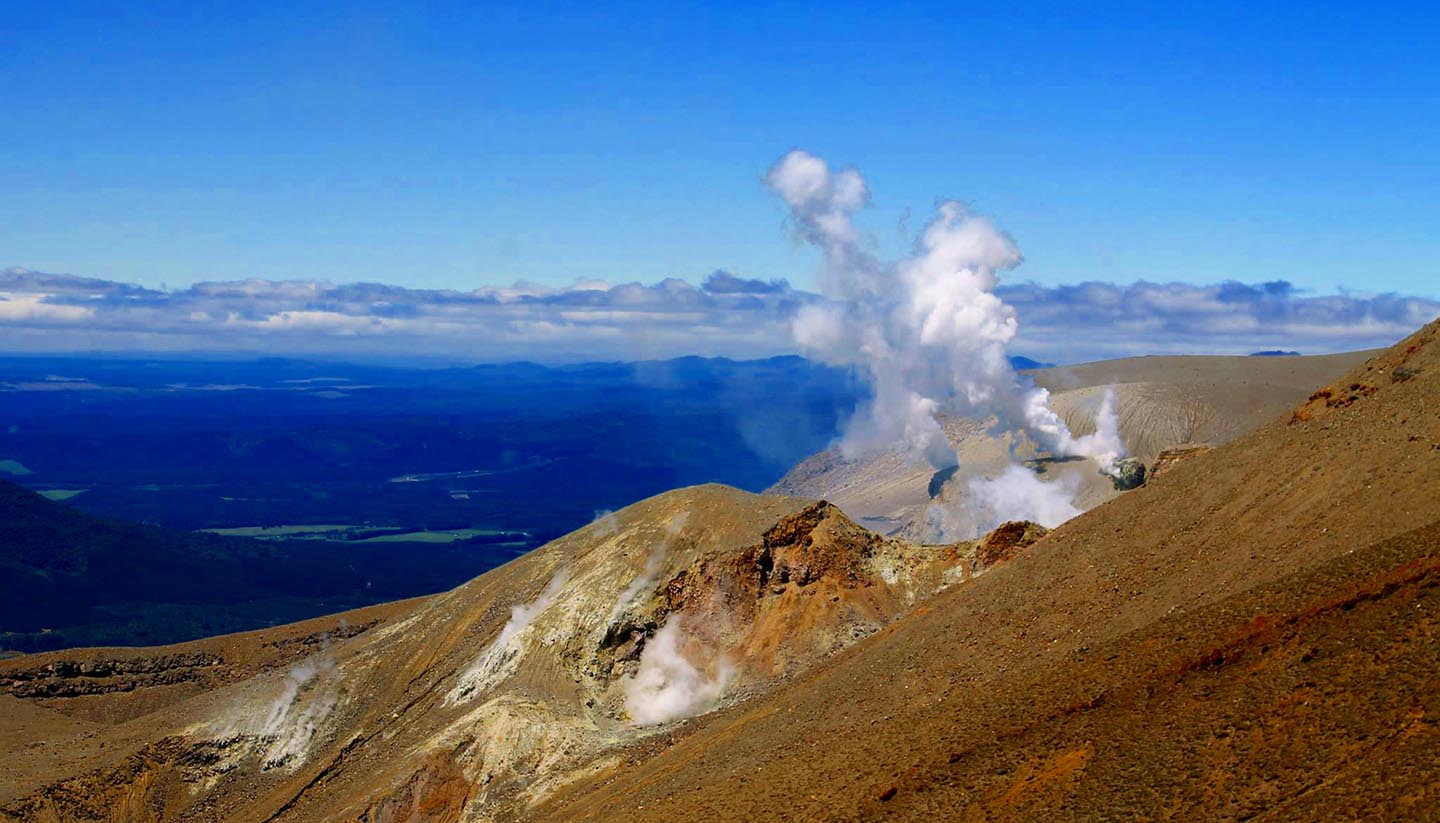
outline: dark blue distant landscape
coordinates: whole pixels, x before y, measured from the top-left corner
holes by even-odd
[[[0,647],[30,651],[69,645],[159,643],[283,622],[451,587],[592,520],[597,514],[679,486],[715,481],[757,491],[769,485],[798,460],[827,446],[861,394],[850,374],[793,357],[754,361],[697,358],[552,367],[526,362],[455,368],[400,368],[282,359],[227,361],[53,357],[0,358],[0,475],[51,499],[46,501],[17,489],[0,497],[9,521],[34,525],[0,549],[7,598],[0,606]],[[50,550],[84,531],[108,536],[63,554]],[[221,574],[191,575],[180,559],[198,554]],[[68,513],[104,518],[82,530]],[[51,609],[44,604],[77,602],[90,607]],[[164,528],[142,534],[131,523]]]
[[[32,522],[50,524],[25,539],[60,544],[79,527],[49,528],[72,512],[117,525],[92,528],[112,537],[59,562],[40,545],[24,560],[18,539],[0,550],[12,595],[0,607],[0,647],[29,651],[70,645],[158,643],[279,623],[376,602],[448,589],[621,506],[673,488],[712,481],[762,491],[797,462],[829,445],[864,393],[853,374],[794,356],[748,361],[692,357],[662,361],[549,366],[526,362],[442,368],[407,368],[288,359],[216,360],[56,356],[0,358],[0,476],[50,499],[11,493],[1,501],[13,520],[23,508]],[[147,548],[160,541],[179,559],[199,551],[218,569],[243,556],[245,574],[185,576],[186,566]],[[88,609],[49,610],[44,602],[89,602]],[[1017,369],[1044,366],[1027,358],[1014,358]],[[160,528],[141,536],[130,524]]]

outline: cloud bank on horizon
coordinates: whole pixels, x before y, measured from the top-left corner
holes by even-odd
[[[790,323],[803,308],[826,305],[827,297],[795,288],[783,280],[751,279],[716,270],[697,285],[675,277],[653,284],[583,281],[560,288],[521,283],[508,287],[486,286],[467,291],[414,289],[377,283],[333,284],[317,280],[208,282],[177,290],[159,290],[108,280],[11,268],[0,272],[0,352],[66,352],[249,353],[286,356],[437,358],[468,362],[523,359],[566,361],[664,358],[689,354],[751,358],[796,352]],[[1127,286],[1094,281],[1061,287],[1021,282],[998,284],[993,292],[1016,311],[1020,329],[1009,350],[1043,361],[1073,362],[1143,354],[1184,353],[1242,354],[1270,348],[1319,353],[1389,345],[1440,314],[1440,300],[1400,295],[1308,295],[1284,282],[1193,284],[1138,282]]]

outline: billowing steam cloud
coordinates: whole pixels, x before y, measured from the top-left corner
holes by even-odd
[[[475,660],[461,676],[458,685],[447,695],[447,702],[456,703],[491,688],[509,676],[518,666],[523,647],[524,637],[531,625],[559,596],[568,578],[568,570],[557,571],[540,595],[532,603],[512,605],[510,618],[495,639]]]
[[[1031,471],[1019,465],[1009,465],[998,476],[991,478],[972,478],[968,484],[972,502],[972,512],[978,533],[989,532],[1007,520],[1028,520],[1052,528],[1082,513],[1073,503],[1075,492],[1073,483],[1063,479],[1049,484],[1041,480]]]
[[[1051,455],[1089,457],[1107,472],[1126,453],[1118,432],[1113,391],[1106,394],[1094,433],[1077,439],[1050,405],[1049,391],[1024,382],[1012,368],[1005,349],[1018,333],[1016,313],[996,293],[997,273],[1014,268],[1023,260],[1015,242],[988,219],[970,212],[964,204],[946,200],[921,232],[910,255],[894,261],[880,260],[855,224],[854,215],[869,202],[869,189],[857,170],[832,171],[823,160],[798,149],[785,155],[768,171],[767,184],[787,203],[797,235],[823,252],[822,290],[830,300],[800,307],[791,326],[795,341],[808,356],[858,369],[871,383],[872,397],[849,422],[839,448],[846,458],[896,443],[941,470],[958,462],[938,420],[941,412],[992,421],[995,432],[1019,432]],[[1079,513],[1071,502],[1073,491],[1041,481],[1018,466],[996,477],[971,484],[971,504],[976,521],[1022,517],[1055,524]]]
[[[665,554],[688,520],[689,512],[682,512],[669,519],[666,525],[664,537],[653,545],[649,551],[642,572],[618,595],[608,619],[612,622],[645,590],[653,585],[663,566]]]
[[[767,174],[767,183],[788,204],[796,232],[825,256],[821,288],[831,301],[805,306],[797,313],[792,328],[797,343],[808,354],[832,363],[858,367],[871,382],[874,397],[852,420],[840,447],[847,457],[898,441],[938,469],[955,465],[956,459],[936,417],[942,410],[984,420],[994,417],[997,430],[1022,432],[1052,454],[1092,457],[1106,467],[1124,452],[1118,438],[1103,424],[1094,435],[1076,439],[1049,405],[1048,391],[1021,382],[1004,352],[1019,330],[1015,312],[995,294],[996,273],[1016,267],[1023,260],[1015,243],[988,220],[955,201],[945,201],[918,237],[913,255],[887,262],[874,255],[852,218],[869,201],[869,189],[857,170],[833,171],[819,158],[797,149],[782,157]]]
[[[713,671],[707,673],[687,659],[682,650],[684,638],[681,628],[681,617],[677,614],[670,617],[645,645],[636,675],[624,684],[626,710],[636,725],[652,725],[697,714],[709,708],[719,697],[733,673],[732,666],[722,657],[713,662]]]

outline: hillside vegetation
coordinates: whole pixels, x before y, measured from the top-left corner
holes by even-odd
[[[400,544],[276,543],[182,531],[99,518],[45,498],[13,483],[0,480],[0,649],[32,652],[77,645],[149,645],[274,624],[443,589],[458,577],[472,576],[515,557],[513,551],[485,546],[426,545],[423,550]]]

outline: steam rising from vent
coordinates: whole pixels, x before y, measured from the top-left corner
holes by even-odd
[[[1116,391],[1113,385],[1106,388],[1096,413],[1096,430],[1092,433],[1070,441],[1067,453],[1089,456],[1096,461],[1107,475],[1113,475],[1117,463],[1128,454],[1120,435]]]
[[[830,301],[801,308],[792,324],[794,339],[809,356],[859,369],[871,383],[873,396],[848,424],[840,449],[846,458],[898,442],[939,470],[957,463],[936,416],[943,411],[985,420],[994,417],[997,431],[1020,431],[1054,455],[1092,457],[1108,468],[1125,452],[1117,434],[1103,427],[1094,435],[1077,439],[1050,406],[1048,390],[1024,384],[1009,363],[1005,350],[1019,329],[1014,310],[995,295],[996,273],[1014,268],[1023,260],[1013,240],[986,218],[972,213],[959,201],[944,201],[919,235],[912,255],[890,262],[878,258],[855,225],[854,214],[869,202],[869,189],[857,169],[833,172],[822,159],[797,149],[782,157],[770,170],[765,181],[788,205],[796,233],[823,253],[822,290]]]
[[[263,769],[286,768],[292,770],[304,763],[315,740],[320,737],[341,696],[340,673],[333,659],[323,651],[288,668],[280,681],[265,684],[271,697],[264,697],[260,700],[244,699],[231,710],[215,718],[206,732],[222,740],[243,740],[245,745],[234,747],[226,757],[232,765],[251,751],[260,753]]]
[[[635,676],[624,683],[625,703],[626,710],[636,725],[652,725],[698,714],[708,709],[719,697],[733,673],[731,665],[722,657],[714,661],[708,674],[690,661],[683,653],[684,637],[681,627],[682,618],[677,614],[670,617],[645,645]]]
[[[339,699],[337,670],[333,662],[327,658],[316,661],[307,660],[293,667],[288,671],[282,692],[271,705],[256,733],[271,742],[265,753],[266,768],[302,761],[306,750]]]
[[[560,569],[551,579],[540,595],[528,604],[517,604],[511,607],[511,616],[493,642],[486,647],[462,675],[458,684],[447,696],[447,703],[456,703],[495,686],[515,671],[524,650],[524,640],[532,623],[558,598],[568,578],[568,570]]]
[[[1073,503],[1075,492],[1073,484],[1064,480],[1048,483],[1041,480],[1031,471],[1019,465],[1010,465],[994,478],[974,478],[968,483],[978,533],[983,535],[1009,520],[1027,520],[1052,528],[1082,513]]]
[[[597,537],[608,537],[619,530],[618,517],[611,509],[596,510],[591,526]]]
[[[612,608],[609,618],[611,623],[646,589],[654,584],[663,566],[665,555],[674,539],[679,535],[689,517],[689,512],[682,512],[669,519],[666,524],[664,537],[653,545],[648,554],[642,571],[618,596]]]

